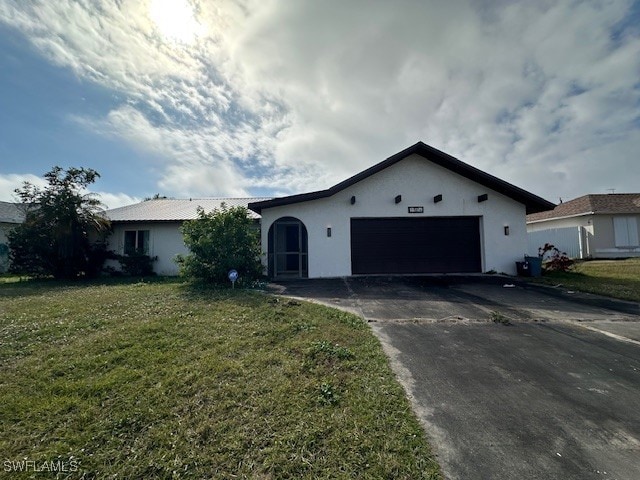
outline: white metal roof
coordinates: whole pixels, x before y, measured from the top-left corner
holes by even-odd
[[[148,200],[135,204],[117,208],[106,211],[106,216],[113,222],[154,221],[182,221],[196,219],[198,207],[202,207],[206,212],[210,212],[215,209],[219,209],[224,202],[228,207],[242,206],[246,208],[249,202],[262,201],[269,198],[210,198],[198,199],[194,198],[192,199],[154,199]],[[256,219],[261,217],[256,213],[249,211],[249,217]]]

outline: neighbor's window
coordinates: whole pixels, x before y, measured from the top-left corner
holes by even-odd
[[[615,247],[634,247],[639,246],[638,229],[637,217],[614,217],[613,220],[614,225]]]
[[[136,253],[141,253],[147,255],[149,254],[149,240],[150,234],[149,230],[128,230],[124,232],[124,254],[129,255]]]

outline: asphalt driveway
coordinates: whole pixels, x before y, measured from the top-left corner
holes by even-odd
[[[301,281],[271,286],[278,293],[312,300],[350,310],[368,319],[379,337],[426,430],[447,478],[454,479],[640,479],[640,305],[562,290],[532,286],[502,277],[364,277],[360,278]]]

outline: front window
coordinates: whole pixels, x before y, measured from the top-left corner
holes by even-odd
[[[613,217],[614,229],[615,247],[635,247],[639,246],[638,224],[636,217]]]
[[[140,254],[149,255],[149,240],[150,234],[149,230],[126,230],[124,238],[124,255],[131,255],[136,253]]]

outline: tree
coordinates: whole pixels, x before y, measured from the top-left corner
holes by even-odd
[[[25,209],[25,221],[13,230],[9,235],[11,270],[16,273],[70,279],[85,275],[95,274],[106,257],[106,250],[103,242],[109,231],[109,221],[101,214],[103,210],[101,202],[92,193],[84,194],[83,190],[100,176],[95,170],[72,167],[66,170],[57,166],[43,176],[48,183],[43,189],[28,182],[15,191]],[[90,240],[96,240],[95,245]]]
[[[259,278],[263,270],[260,260],[261,253],[258,230],[248,215],[247,208],[239,206],[229,208],[223,203],[220,208],[207,213],[201,208],[198,209],[198,218],[184,223],[181,229],[184,237],[184,242],[191,252],[187,255],[179,255],[177,259],[183,275],[208,282],[222,284],[228,283],[227,277],[229,270],[234,269],[238,271],[240,280],[246,283]]]

